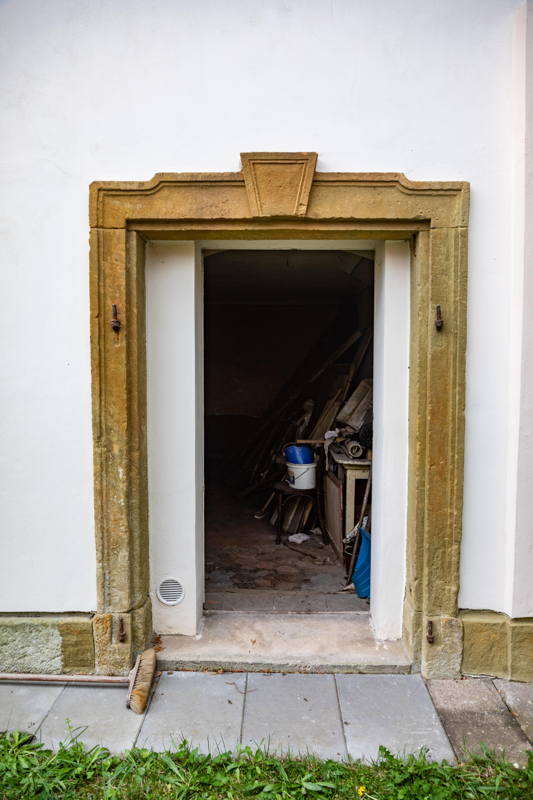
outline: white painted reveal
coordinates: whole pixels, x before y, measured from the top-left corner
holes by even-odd
[[[374,415],[372,520],[371,617],[377,638],[392,639],[401,638],[405,580],[408,448],[409,337],[410,331],[410,251],[408,242],[391,241],[378,244],[376,248],[375,277],[374,356]]]
[[[203,307],[202,271],[194,242],[149,244],[146,255],[147,340],[149,525],[150,535],[150,592],[155,630],[159,633],[179,633],[192,635],[197,632],[202,612],[204,593],[203,520],[203,361],[202,327]],[[156,596],[156,588],[163,579],[175,577],[185,589],[184,599],[176,606],[165,606]]]

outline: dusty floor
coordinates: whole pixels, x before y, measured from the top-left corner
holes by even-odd
[[[284,544],[275,545],[276,532],[266,519],[254,519],[254,513],[258,510],[253,500],[239,498],[220,485],[212,484],[206,494],[205,540],[206,544],[206,609],[270,611],[276,608],[275,598],[281,600],[282,611],[323,611],[327,609],[344,610],[368,610],[368,602],[360,600],[352,593],[339,593],[344,583],[344,572],[331,547],[323,544],[321,535],[314,535],[305,544],[286,546],[287,534],[283,536]]]

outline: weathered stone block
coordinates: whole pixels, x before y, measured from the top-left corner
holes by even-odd
[[[533,682],[533,619],[521,620],[510,620],[509,628],[510,646],[510,673],[509,677],[513,680],[522,681]]]
[[[0,670],[6,672],[25,672],[55,674],[60,673],[62,668],[62,652],[61,639],[56,620],[44,617],[21,617],[17,618],[0,618]]]
[[[0,618],[0,671],[54,674],[71,673],[90,673],[94,671],[94,648],[91,617],[87,615],[73,616],[11,617]]]
[[[62,672],[84,674],[93,673],[95,665],[93,630],[92,620],[87,617],[75,617],[64,621],[60,621],[58,627],[61,638],[62,654]]]
[[[93,622],[94,643],[95,651],[95,670],[97,674],[116,675],[126,675],[131,668],[132,656],[132,630],[130,614],[119,614],[115,615],[109,613],[95,615]],[[120,641],[121,630],[124,636],[124,641]]]
[[[509,669],[508,648],[508,636],[507,627],[508,619],[505,615],[492,612],[463,612],[462,616],[464,633],[464,638],[462,668],[463,673],[475,675],[493,675],[499,677],[506,677]]]
[[[428,642],[425,635],[422,641],[422,677],[435,679],[442,678],[450,679],[459,677],[461,673],[461,662],[463,631],[461,618],[453,617],[446,617],[432,618],[434,640],[433,644]]]
[[[152,634],[152,624],[151,603],[148,597],[146,601],[140,608],[136,609],[132,612],[132,627],[133,647],[136,652],[141,651],[149,645]]]

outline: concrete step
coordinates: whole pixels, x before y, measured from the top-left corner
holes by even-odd
[[[241,670],[263,672],[354,673],[410,673],[411,663],[402,641],[379,641],[375,639],[369,623],[369,615],[360,612],[324,613],[279,613],[229,612],[206,612],[199,636],[165,635],[161,637],[161,648],[158,654],[158,668],[162,670]]]
[[[206,591],[204,608],[208,611],[237,611],[265,613],[289,613],[358,612],[368,614],[369,604],[367,600],[363,600],[357,597],[354,592],[339,592],[264,590],[248,590],[240,589],[232,591]]]

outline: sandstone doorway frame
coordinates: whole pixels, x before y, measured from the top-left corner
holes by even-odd
[[[408,239],[411,243],[411,308],[407,546],[407,569],[403,619],[404,637],[414,664],[425,676],[448,677],[460,675],[462,652],[462,624],[457,607],[463,487],[468,215],[469,185],[464,182],[412,182],[400,173],[317,173],[315,153],[242,153],[242,170],[236,173],[163,173],[146,182],[95,182],[90,187],[91,255],[90,259],[93,426],[98,608],[93,620],[96,672],[124,673],[130,667],[135,651],[144,646],[151,632],[151,612],[149,604],[144,253],[147,240],[270,239]],[[435,325],[439,305],[443,326]]]

